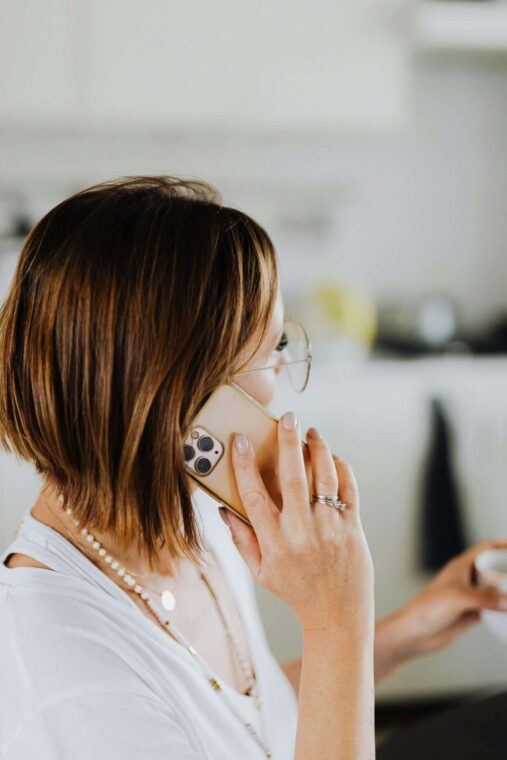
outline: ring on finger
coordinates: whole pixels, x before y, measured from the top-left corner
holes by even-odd
[[[347,508],[347,504],[343,502],[337,497],[331,497],[319,494],[313,494],[312,502],[319,502],[324,503],[334,508],[342,511]]]

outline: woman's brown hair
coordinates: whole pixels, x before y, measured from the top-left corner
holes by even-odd
[[[151,569],[158,568],[157,554],[164,544],[174,557],[198,558],[202,549],[183,461],[182,442],[196,413],[214,389],[229,379],[246,347],[262,338],[273,308],[277,289],[276,258],[272,242],[263,228],[241,211],[223,205],[217,191],[207,183],[164,176],[124,177],[88,187],[59,203],[34,226],[23,245],[10,289],[0,312],[0,446],[32,464],[64,497],[64,507],[71,504],[76,520],[99,532],[112,531],[123,550],[133,546],[148,558]]]

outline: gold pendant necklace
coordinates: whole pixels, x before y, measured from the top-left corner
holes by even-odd
[[[227,638],[248,686],[244,694],[253,698],[255,706],[259,709],[262,705],[262,701],[258,692],[255,672],[250,668],[242,652],[238,642],[229,626],[225,615],[218,601],[217,596],[205,574],[200,569],[199,576],[209,590],[222,622]],[[142,589],[141,584],[136,582],[136,578],[141,578],[115,560],[111,556],[96,538],[84,527],[80,533],[97,553],[126,584],[146,602],[146,600],[138,589]],[[144,589],[151,591],[165,610],[170,611],[176,607],[176,599],[172,591],[166,588],[160,591],[143,584]],[[48,508],[64,529],[71,539],[75,541],[77,537],[72,534],[58,514],[52,508],[44,498]],[[74,518],[72,509],[68,506],[64,512],[72,519],[74,526],[79,527],[79,522]]]
[[[100,543],[86,529],[82,529],[80,532],[91,546],[98,551],[99,556],[104,558],[105,562],[110,565],[111,569],[117,571],[119,567],[119,563],[112,558],[102,546],[96,546]],[[160,602],[167,611],[173,610],[176,605],[176,600],[175,596],[171,590],[167,588],[163,589],[161,592],[151,588],[145,584],[142,584],[148,589],[160,597]],[[69,531],[66,525],[57,513],[52,509],[47,500],[43,497],[47,507],[62,526],[69,537],[75,541],[77,537]],[[134,573],[124,566],[123,567],[128,577],[143,579],[151,574],[142,575]],[[67,507],[66,514],[72,519],[74,526],[79,527],[79,522],[73,518],[71,508]]]
[[[170,620],[164,620],[153,605],[145,588],[136,582],[135,577],[131,574],[115,560],[86,528],[82,528],[80,533],[97,553],[117,574],[143,601],[163,626],[170,630],[176,640],[186,648],[196,661],[199,667],[214,690],[228,706],[230,710],[245,727],[254,740],[263,751],[267,758],[272,758],[273,754],[253,725],[243,717],[224,691],[221,681],[210,669],[205,661],[196,650],[175,627]],[[252,676],[249,692],[254,698],[254,704],[260,709],[262,702],[257,687],[257,683],[255,675],[252,670]],[[63,522],[48,504],[49,509],[62,525],[70,537],[74,540],[73,534],[69,531]],[[71,508],[67,507],[65,511],[68,516],[72,518],[74,525],[79,528],[79,523],[75,519]],[[60,495],[60,500],[64,502],[64,496]],[[219,609],[221,616],[223,611]],[[209,588],[209,583],[206,579]]]

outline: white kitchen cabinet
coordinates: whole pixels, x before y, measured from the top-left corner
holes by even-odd
[[[441,0],[437,3],[433,0],[423,0],[418,6],[416,25],[416,37],[421,48],[430,51],[461,51],[483,53],[507,53],[507,2],[472,3],[467,0]]]
[[[269,1],[261,3],[259,43],[260,47],[258,89],[259,112],[251,115],[261,126],[328,130],[343,129],[347,130],[380,129],[398,127],[405,121],[407,109],[406,95],[411,69],[410,9],[396,0],[347,0],[318,2],[281,0]]]
[[[46,0],[42,3],[35,0],[0,0],[0,121],[33,124],[59,124],[74,119],[80,109],[80,89],[78,50],[81,31],[76,24],[75,10],[67,0]]]
[[[407,8],[403,0],[324,0],[318,4],[307,1],[265,0],[255,3],[222,0],[218,3],[196,0],[183,3],[172,0],[73,0],[51,0],[43,5],[36,0],[0,0],[0,62],[7,75],[0,78],[0,118],[21,123],[44,122],[57,125],[124,126],[197,131],[210,130],[315,132],[391,130],[405,123],[411,50],[410,26],[406,21]]]

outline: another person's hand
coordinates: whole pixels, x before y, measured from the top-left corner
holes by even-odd
[[[344,630],[357,635],[373,636],[373,571],[371,558],[359,517],[359,496],[353,472],[347,463],[333,456],[325,440],[313,429],[308,430],[307,441],[311,457],[314,491],[333,497],[339,496],[348,506],[343,512],[322,503],[310,503],[302,450],[299,424],[292,413],[286,413],[278,426],[279,468],[283,507],[280,511],[270,497],[257,468],[254,452],[245,436],[236,436],[232,460],[239,492],[253,529],[225,509],[221,509],[222,516],[228,516],[234,542],[257,582],[288,603],[294,610],[304,630]]]
[[[377,682],[403,662],[417,655],[436,651],[450,644],[479,620],[481,609],[507,610],[507,595],[503,595],[494,588],[475,586],[474,560],[481,552],[496,548],[507,548],[507,540],[487,540],[477,544],[448,562],[423,590],[396,612],[377,624],[375,650],[376,678]]]

